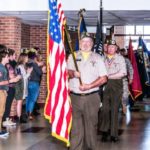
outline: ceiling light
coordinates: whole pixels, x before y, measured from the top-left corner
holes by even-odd
[[[44,18],[40,20],[46,21],[49,19],[46,18]]]
[[[144,18],[144,20],[150,20],[150,18]]]

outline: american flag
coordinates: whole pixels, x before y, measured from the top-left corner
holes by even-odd
[[[94,52],[95,52],[101,55],[102,57],[103,53],[102,50],[103,52],[103,48],[102,41],[98,41],[100,42],[94,44]]]
[[[66,22],[64,14],[61,4],[58,0],[49,0],[49,7],[50,11],[49,13],[48,32],[47,53],[47,66],[48,70],[47,74],[47,78],[48,94],[44,110],[45,118],[49,120],[51,124],[52,128],[52,136],[53,136],[63,141],[69,146],[70,144],[69,140],[69,136],[71,128],[72,120],[72,111],[69,94],[68,91],[68,82],[66,66],[66,59],[65,50],[63,42],[64,23]]]

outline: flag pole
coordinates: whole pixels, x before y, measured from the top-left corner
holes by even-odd
[[[100,35],[102,36],[100,36],[102,43],[102,48],[103,46],[103,9],[102,0],[100,0],[100,20],[99,18],[100,22]]]
[[[72,42],[71,39],[70,35],[67,28],[67,25],[65,25],[65,31],[68,42],[71,54],[72,54],[73,59],[76,71],[79,72],[78,66],[76,60],[75,56],[71,43]],[[82,85],[82,81],[80,77],[79,78],[80,85]]]
[[[78,38],[80,42],[80,28],[79,27],[81,23],[81,21],[83,18],[83,13],[87,12],[86,11],[84,8],[82,10],[81,8],[79,12],[78,13],[79,18],[78,29]]]

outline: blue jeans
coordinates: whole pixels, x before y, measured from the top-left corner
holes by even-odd
[[[34,108],[35,103],[37,100],[39,93],[40,87],[39,82],[31,81],[29,81],[28,86],[28,95],[26,99],[26,112],[29,113],[27,112],[32,113]]]

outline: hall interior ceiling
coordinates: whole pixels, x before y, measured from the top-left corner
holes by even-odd
[[[116,25],[120,26],[123,25],[150,25],[150,10],[114,10],[112,11],[108,10],[104,10],[103,13],[103,25],[107,26]],[[29,24],[32,25],[46,25],[48,16],[47,11],[0,11],[0,16],[15,16],[21,19],[23,23]],[[86,11],[84,15],[85,21],[87,26],[92,27],[96,26],[97,20],[99,13],[99,11],[91,10],[90,11]],[[65,11],[65,15],[67,18],[67,24],[71,26],[77,26],[78,24],[79,17],[78,15],[78,11]]]

